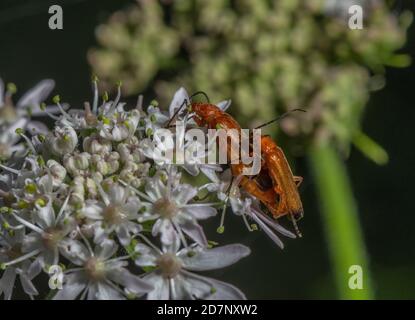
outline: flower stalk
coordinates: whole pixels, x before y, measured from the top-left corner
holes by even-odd
[[[345,166],[334,148],[326,144],[320,144],[312,147],[309,152],[310,162],[316,183],[319,200],[323,220],[333,268],[334,275],[339,297],[342,299],[373,299],[374,295],[371,283],[371,279],[367,254],[365,245],[359,220],[358,212]],[[350,267],[356,265],[361,267],[363,279],[363,289],[350,289],[349,282],[353,281],[352,277],[354,273],[349,273]]]

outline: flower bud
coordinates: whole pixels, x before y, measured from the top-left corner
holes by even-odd
[[[76,154],[74,155],[75,163],[76,167],[81,170],[87,170],[89,166],[89,160],[91,157],[89,153],[84,152],[82,153]]]
[[[127,144],[125,143],[121,143],[117,146],[117,150],[120,155],[122,162],[126,162],[130,160],[131,158],[131,154]]]
[[[70,203],[75,207],[82,207],[85,199],[85,190],[84,186],[85,178],[81,177],[82,176],[78,176],[74,178],[73,183],[71,187],[71,194]]]
[[[98,192],[96,184],[92,179],[88,178],[86,180],[86,189],[90,198],[94,199],[97,198],[98,194]]]
[[[117,147],[117,151],[120,155],[120,158],[123,163],[130,162],[130,161],[138,163],[143,161],[144,157],[145,158],[141,151],[140,147],[140,143],[137,137],[133,136],[132,136],[123,143],[119,144]]]
[[[65,155],[63,161],[64,164],[66,168],[72,175],[77,176],[89,168],[89,161],[91,157],[90,153],[84,152],[82,153],[76,153],[73,155]]]
[[[49,168],[52,175],[53,182],[54,186],[57,186],[61,184],[64,180],[66,176],[67,172],[65,168],[55,160],[48,160],[47,165],[48,169]]]
[[[104,154],[112,151],[112,146],[111,142],[100,137],[96,136],[91,136],[93,137],[87,137],[85,138],[83,143],[83,147],[85,151],[91,154],[100,154],[100,153]]]
[[[112,174],[116,172],[119,168],[120,166],[119,162],[120,156],[118,152],[111,152],[111,153],[105,156],[105,160],[108,164],[109,170],[108,174]]]
[[[98,154],[94,154],[91,159],[92,164],[96,171],[100,173],[104,176],[107,175],[108,171],[108,165],[105,161],[102,156]]]
[[[48,143],[53,153],[59,156],[73,152],[78,142],[78,138],[76,133],[74,129],[70,126],[66,126],[62,128],[58,127],[54,130],[53,134],[48,137]]]

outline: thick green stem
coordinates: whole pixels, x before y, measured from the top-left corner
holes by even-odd
[[[326,237],[328,242],[336,284],[339,292],[340,299],[373,299],[373,292],[371,286],[370,275],[366,251],[358,216],[357,210],[346,170],[343,162],[334,149],[329,146],[314,146],[309,153],[312,167],[318,191],[319,201],[326,232]],[[363,289],[358,289],[360,279],[362,279]],[[362,276],[359,280],[359,271],[362,270]]]

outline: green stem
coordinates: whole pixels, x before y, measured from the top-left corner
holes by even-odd
[[[369,268],[367,256],[357,211],[348,176],[344,164],[334,149],[329,146],[314,146],[309,153],[311,164],[317,187],[321,205],[322,217],[324,222],[336,284],[341,299],[370,299],[374,298],[371,286]],[[358,286],[358,271],[353,271],[349,268],[356,265],[361,266],[363,289],[351,289],[348,282]]]
[[[388,163],[389,159],[388,154],[382,146],[381,146],[370,137],[363,133],[357,133],[354,137],[352,141],[355,147],[359,149],[364,155],[379,165],[384,165]]]

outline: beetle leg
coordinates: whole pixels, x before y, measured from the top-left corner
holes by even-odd
[[[274,187],[274,189],[275,193],[279,195],[279,199],[277,208],[276,209],[276,214],[274,214],[274,218],[278,218],[287,214],[288,212],[284,195],[283,191],[278,185]]]
[[[296,184],[298,188],[301,184],[303,180],[303,177],[299,176],[295,176],[293,177],[294,179],[295,184],[296,182]]]
[[[289,214],[289,212],[287,208],[286,202],[285,202],[284,198],[280,198],[280,200],[277,209],[277,215],[273,217],[278,218],[279,218]]]
[[[235,176],[233,176],[232,175],[231,180],[228,187],[227,188],[226,192],[224,193],[228,196],[227,197],[229,196],[232,189],[234,185],[235,180]]]
[[[281,199],[276,210],[276,215],[274,215],[274,218],[279,218],[287,214],[288,213],[286,205],[284,200],[282,199]]]

